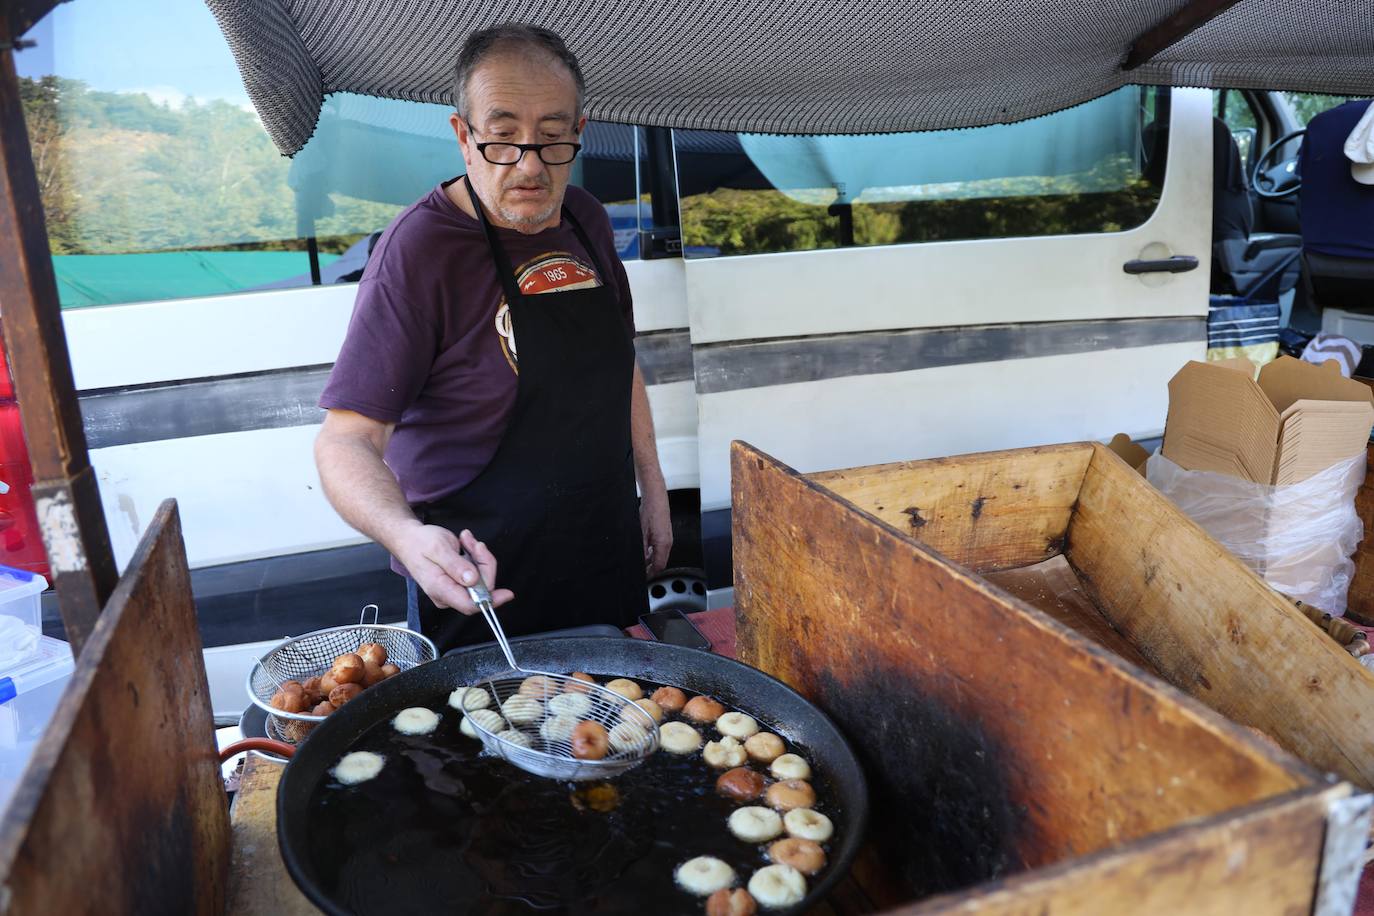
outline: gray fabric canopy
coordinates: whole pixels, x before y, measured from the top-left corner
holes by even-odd
[[[1014,121],[1050,113],[1102,95],[1126,83],[1312,91],[1359,95],[1374,92],[1374,3],[1369,0],[1241,0],[1132,71],[1121,65],[1139,38],[1174,15],[1227,4],[1222,0],[651,0],[207,0],[231,46],[250,96],[276,146],[289,156],[304,146],[315,127],[325,93],[344,91],[392,98],[451,103],[452,65],[464,37],[474,29],[512,20],[547,25],[562,34],[581,61],[588,83],[588,115],[599,120],[658,126],[772,133],[871,133],[953,128]]]

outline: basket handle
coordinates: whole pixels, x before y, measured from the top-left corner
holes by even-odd
[[[265,751],[289,759],[293,756],[295,747],[285,742],[264,738],[248,738],[228,745],[219,752],[219,761],[223,763],[237,754],[248,751]]]
[[[368,604],[361,611],[359,621],[359,625],[365,625],[367,621],[368,610],[372,610],[372,619],[371,624],[375,626],[379,623],[380,610],[378,604]]]

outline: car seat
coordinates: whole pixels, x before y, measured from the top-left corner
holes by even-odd
[[[1308,299],[1315,308],[1333,307],[1345,310],[1374,311],[1374,186],[1355,182],[1344,149],[1345,141],[1371,102],[1357,99],[1318,114],[1310,122],[1298,157],[1302,184],[1299,194],[1305,285]]]
[[[1302,238],[1296,234],[1253,233],[1253,207],[1237,145],[1231,131],[1222,120],[1214,118],[1213,129],[1214,184],[1212,234],[1213,258],[1211,292],[1215,295],[1233,296],[1244,302],[1276,302],[1281,294],[1294,288],[1298,280]]]

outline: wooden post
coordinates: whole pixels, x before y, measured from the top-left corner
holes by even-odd
[[[90,464],[61,317],[41,200],[32,161],[13,57],[13,39],[43,13],[43,4],[29,0],[25,3],[8,3],[0,25],[0,316],[35,481],[32,490],[68,640],[78,655],[119,578],[95,476]]]
[[[1123,71],[1129,72],[1148,62],[1161,52],[1174,45],[1236,4],[1240,0],[1192,0],[1177,11],[1137,38],[1130,48],[1122,66]]]

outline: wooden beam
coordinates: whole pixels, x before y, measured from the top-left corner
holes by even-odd
[[[64,0],[0,0],[3,7],[3,17],[7,22],[8,35],[0,38],[0,45],[8,44],[12,39],[17,39]]]
[[[101,500],[89,457],[65,337],[40,196],[31,155],[12,50],[7,47],[14,8],[11,3],[0,22],[0,168],[0,321],[18,400],[35,481],[32,492],[69,643],[78,655],[118,579]],[[31,14],[38,6],[28,3]]]
[[[1129,72],[1139,67],[1236,4],[1240,0],[1191,0],[1176,12],[1137,38],[1133,44],[1122,66],[1122,70]]]

